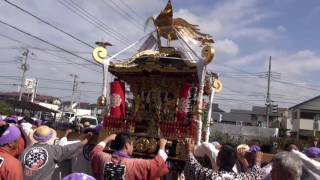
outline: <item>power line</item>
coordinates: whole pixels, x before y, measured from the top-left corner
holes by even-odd
[[[54,79],[39,77],[37,77],[35,78],[43,81],[59,82],[69,83],[73,83],[73,81],[71,81],[60,79]],[[80,84],[93,84],[100,85],[103,83],[98,82],[88,81],[79,81]],[[8,78],[16,78],[16,80],[20,80],[20,76],[12,76],[4,75],[0,75],[0,79],[1,77]]]
[[[29,49],[33,49],[45,51],[60,52],[65,52],[58,49],[50,49],[39,47],[32,46],[20,47],[16,46],[12,46],[10,47],[0,47],[0,50],[14,50],[21,49],[19,50],[27,48]],[[71,52],[81,54],[91,54],[91,52],[82,51],[68,50]]]
[[[18,28],[5,22],[1,20],[0,19],[0,23],[2,23],[2,24],[12,28],[20,32],[36,39],[47,44],[49,44],[49,45],[61,50],[78,58],[82,59],[92,64],[94,64],[98,66],[99,66],[99,65],[90,60],[80,56],[65,49],[59,46],[45,40],[37,36],[33,35],[32,34]]]
[[[120,10],[118,11],[117,9],[116,11],[121,14],[123,14],[124,18],[127,19],[126,17],[130,18],[130,19],[134,20],[129,22],[133,22],[131,23],[134,24],[141,30],[144,31],[143,26],[144,28],[144,24],[142,24],[138,23],[137,19],[132,16],[124,10],[116,3],[112,0],[110,1],[108,1],[112,4],[117,8]],[[103,0],[102,0],[103,2],[105,1]],[[112,6],[111,8],[113,9]],[[108,3],[107,5],[109,5]],[[129,20],[128,18],[128,22]]]
[[[229,67],[227,68],[233,69],[242,73],[250,75],[256,78],[260,79],[263,77],[259,77],[259,75],[237,68],[234,67],[220,62],[217,62],[215,63],[224,67]],[[316,91],[320,91],[320,89],[316,89],[311,87],[301,86],[295,84],[290,82],[280,81],[282,80],[273,79],[274,82],[276,82],[284,84],[291,85],[297,87],[299,87],[312,90]],[[272,87],[274,88],[282,91],[283,90],[278,88]],[[257,82],[255,81],[250,81],[251,83],[253,82]]]
[[[55,87],[45,86],[40,86],[37,88],[42,89],[48,89],[57,90],[66,91],[70,91],[68,92],[72,91],[72,89],[64,88]],[[99,93],[100,91],[84,90],[78,90],[74,92],[81,92],[79,91],[83,92],[94,93]],[[0,85],[6,85],[15,86],[19,86],[19,84],[17,83],[0,83]],[[71,97],[70,95],[69,97]]]
[[[128,19],[133,18],[131,16],[123,12],[123,10],[121,10],[121,8],[112,1],[108,1],[111,3],[120,9],[120,10],[117,9],[112,6],[108,3],[103,0],[100,1],[105,5],[105,6],[110,8],[118,14],[129,22],[138,27],[139,30],[144,31],[143,28],[143,24],[142,26],[138,24],[134,21],[131,21]]]
[[[132,8],[125,2],[123,0],[119,0],[120,4],[121,3],[127,8],[134,14],[137,15],[135,16],[142,19],[145,18],[141,16]]]
[[[93,46],[83,41],[69,33],[59,28],[44,20],[28,11],[11,2],[7,0],[4,1],[11,5],[23,12],[35,18],[40,21],[57,30],[60,32],[61,32],[76,40],[81,43],[91,48],[95,48]]]
[[[35,58],[30,58],[30,60],[39,62],[50,63],[65,65],[65,64],[78,65],[92,65],[94,64],[82,63],[69,62],[55,61],[45,59]]]
[[[0,33],[0,36],[12,41],[26,46],[27,47],[32,47],[30,48],[35,49],[37,50],[45,53],[58,58],[64,60],[68,61],[69,62],[74,62],[74,61],[67,59],[63,57],[61,57],[53,53],[49,52],[48,51],[43,49],[43,48],[34,47],[29,44],[16,39],[6,35]],[[90,68],[82,65],[78,65],[81,66],[83,68],[85,68],[91,70],[95,72],[97,72],[97,70],[93,69]],[[74,64],[77,65],[79,64]],[[23,49],[22,47],[21,49]]]
[[[65,1],[59,0],[58,2],[66,8],[71,11],[75,14],[82,18],[82,19],[86,21],[95,27],[99,29],[109,35],[113,37],[120,42],[125,45],[130,44],[130,41],[126,39],[123,35],[118,35],[120,34],[116,32],[118,31],[112,30],[110,27],[106,26],[109,28],[103,27],[106,25],[95,21],[97,21],[97,18],[93,16],[81,7],[80,8],[75,5],[70,3],[69,1]]]

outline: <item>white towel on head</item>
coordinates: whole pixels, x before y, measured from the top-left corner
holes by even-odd
[[[315,179],[316,180],[320,179],[320,162],[314,160],[308,157],[303,153],[299,151],[295,150],[290,151],[292,152],[298,156],[302,161],[303,163],[303,167],[306,172],[308,172],[308,176],[309,175],[306,179],[310,179],[311,180]]]
[[[20,124],[21,130],[22,133],[25,138],[26,142],[26,146],[28,147],[32,145],[31,141],[29,137],[29,134],[33,131],[32,126],[33,125],[27,122],[24,122]]]
[[[29,136],[30,132],[33,131],[32,128],[32,124],[31,124],[27,122],[24,122],[20,124],[20,126],[24,133],[28,136]]]
[[[217,170],[218,168],[216,164],[216,160],[219,150],[212,144],[207,142],[205,142],[198,146],[195,148],[195,156],[200,157],[204,157],[206,155],[208,156],[211,162],[211,163],[213,170]]]

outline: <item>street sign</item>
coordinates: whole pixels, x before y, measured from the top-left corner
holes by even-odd
[[[34,88],[35,80],[36,79],[25,79],[25,87],[28,89],[33,89]]]

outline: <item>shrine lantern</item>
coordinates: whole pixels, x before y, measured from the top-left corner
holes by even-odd
[[[110,84],[110,104],[111,108],[110,115],[112,119],[123,119],[125,116],[125,84],[122,82],[118,80],[116,80]]]
[[[193,118],[193,114],[192,112],[194,101],[196,90],[192,85],[188,83],[184,83],[181,88],[180,91],[178,107],[177,118],[178,123],[182,123],[185,125],[189,125],[191,122]]]

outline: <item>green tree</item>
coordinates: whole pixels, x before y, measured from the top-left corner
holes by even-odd
[[[4,115],[9,115],[13,112],[13,108],[7,103],[4,101],[0,101],[0,113],[2,113]]]

